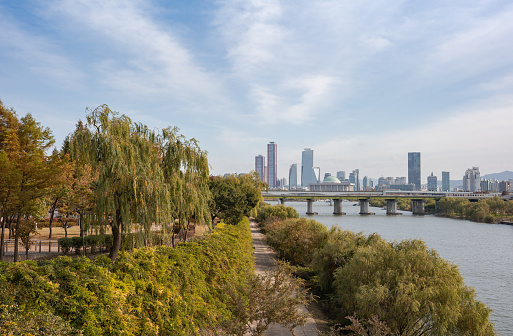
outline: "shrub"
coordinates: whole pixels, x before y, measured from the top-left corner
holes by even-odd
[[[234,317],[226,289],[233,285],[246,283],[253,274],[252,242],[248,219],[236,225],[220,225],[213,233],[193,242],[180,244],[177,248],[165,247],[137,249],[133,252],[121,251],[114,265],[108,258],[101,256],[95,259],[62,257],[38,262],[0,263],[0,300],[3,304],[23,307],[23,314],[36,311],[55,319],[55,324],[62,324],[81,331],[86,335],[146,335],[151,334],[174,335],[194,335],[219,331],[220,326],[232,321]],[[71,239],[63,239],[58,243],[68,246]],[[97,236],[105,242],[110,236]]]
[[[74,249],[76,254],[79,254],[80,250],[83,246],[83,241],[82,237],[72,237],[72,245]]]
[[[62,252],[65,254],[69,253],[70,250],[73,246],[73,242],[72,238],[65,237],[63,238],[58,239],[58,243],[60,247]]]
[[[269,244],[274,247],[279,256],[288,260],[296,264],[306,266],[310,265],[314,251],[320,247],[325,241],[329,232],[324,225],[314,220],[310,220],[305,218],[300,219],[288,219],[281,221],[275,221],[271,223],[266,223],[264,227],[266,231],[266,238]]]
[[[495,219],[494,221],[494,216],[490,214],[486,215],[484,218],[484,222],[487,223],[494,223]]]
[[[299,214],[297,212],[294,208],[283,205],[282,204],[273,206],[268,204],[264,203],[257,208],[257,214],[256,218],[260,223],[264,222],[267,218],[277,218],[281,219],[292,218],[299,218]]]

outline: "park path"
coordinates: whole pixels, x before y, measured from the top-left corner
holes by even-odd
[[[253,240],[255,267],[255,274],[262,275],[271,270],[275,265],[275,252],[264,242],[264,236],[255,222],[251,221],[250,226]],[[317,326],[315,322],[308,312],[305,306],[298,307],[302,312],[306,312],[309,316],[307,323],[303,326],[299,326],[294,329],[295,334],[298,336],[318,336]],[[288,329],[276,324],[272,324],[269,328],[263,335],[266,336],[289,336],[293,334]]]

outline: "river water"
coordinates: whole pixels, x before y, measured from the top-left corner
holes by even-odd
[[[467,285],[474,287],[479,299],[490,307],[493,311],[490,318],[493,323],[498,334],[504,336],[513,335],[513,226],[498,224],[485,224],[462,220],[438,217],[430,215],[422,216],[412,216],[411,212],[398,211],[403,215],[387,216],[383,209],[371,207],[370,211],[376,215],[366,216],[359,215],[360,208],[357,203],[344,201],[342,210],[347,215],[339,216],[333,215],[333,206],[325,201],[314,202],[313,210],[317,215],[306,215],[306,202],[286,202],[286,205],[294,207],[302,217],[312,218],[324,224],[329,228],[335,226],[356,232],[362,232],[367,235],[376,232],[383,238],[391,241],[416,238],[421,239],[431,248],[435,249],[443,258],[452,262],[457,265]]]

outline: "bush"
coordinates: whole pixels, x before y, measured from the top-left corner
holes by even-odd
[[[65,254],[69,253],[70,250],[73,246],[73,242],[72,238],[65,237],[63,238],[58,239],[58,243],[62,252]]]
[[[299,218],[299,215],[295,209],[281,204],[279,205],[272,206],[263,202],[257,209],[257,215],[256,217],[257,221],[261,223],[265,221],[266,219],[275,217],[280,219],[293,218]]]
[[[495,219],[494,221],[494,216],[490,214],[486,215],[484,218],[484,222],[487,223],[494,223]]]
[[[315,250],[321,247],[328,235],[328,231],[324,225],[314,220],[310,220],[305,218],[299,219],[289,219],[264,223],[264,228],[266,232],[266,238],[268,243],[274,247],[279,256],[299,265],[309,266]]]
[[[323,293],[329,293],[333,291],[333,274],[337,268],[345,266],[346,263],[349,262],[359,247],[366,246],[370,244],[376,240],[380,239],[379,235],[373,234],[367,237],[361,233],[356,233],[346,230],[342,230],[338,228],[332,228],[329,233],[326,242],[320,247],[314,251],[313,258],[311,265],[313,269],[318,275],[318,285]]]
[[[72,237],[72,245],[74,249],[76,254],[79,254],[80,250],[83,246],[83,241],[82,237]]]
[[[253,274],[252,242],[248,219],[236,225],[219,225],[213,233],[195,241],[181,244],[176,248],[166,247],[136,249],[132,252],[122,251],[113,265],[108,258],[101,256],[95,259],[62,257],[38,262],[0,263],[0,300],[3,304],[23,307],[23,314],[35,311],[52,316],[58,317],[55,323],[63,323],[88,335],[146,335],[151,334],[174,335],[193,335],[219,331],[220,326],[230,322],[234,317],[226,289],[247,282]],[[112,236],[100,235],[97,240],[107,241]],[[59,243],[63,246],[72,239],[62,239]]]

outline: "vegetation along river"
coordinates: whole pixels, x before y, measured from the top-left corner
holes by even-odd
[[[329,228],[333,226],[357,232],[362,232],[367,235],[375,232],[389,241],[420,238],[431,248],[435,249],[443,258],[457,264],[466,284],[475,288],[479,299],[488,305],[492,309],[491,320],[495,325],[496,332],[503,336],[513,336],[513,226],[498,224],[485,224],[462,220],[437,217],[432,215],[420,216],[412,216],[411,212],[398,211],[403,215],[393,216],[387,216],[384,210],[377,208],[370,208],[376,215],[362,216],[358,215],[360,208],[357,203],[342,201],[344,216],[333,216],[333,206],[325,201],[314,202],[313,210],[317,215],[306,216],[306,202],[286,202],[285,205],[294,207],[300,215],[317,220]]]

